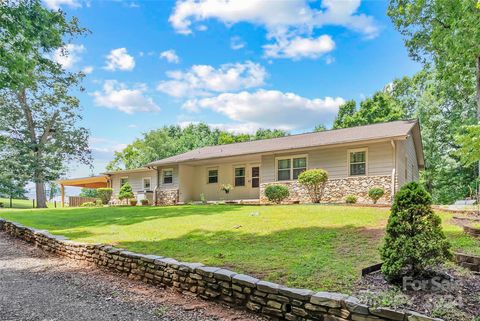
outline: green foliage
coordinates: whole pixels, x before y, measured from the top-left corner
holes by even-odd
[[[129,202],[131,206],[136,206],[138,202],[137,201],[136,199],[130,199]]]
[[[101,200],[104,205],[108,204],[111,199],[113,193],[113,189],[111,188],[97,188],[96,190],[97,194],[96,198],[97,197]]]
[[[230,184],[222,184],[220,190],[226,193],[227,194],[229,194],[231,190],[232,191],[234,187]]]
[[[328,179],[328,174],[326,170],[320,169],[310,169],[301,173],[298,177],[298,182],[306,188],[309,194],[310,198],[313,203],[319,203],[323,195],[324,188]]]
[[[450,246],[442,230],[440,217],[434,213],[431,207],[431,197],[423,187],[416,182],[411,182],[401,187],[395,197],[387,227],[384,243],[380,251],[383,262],[382,271],[387,278],[392,281],[397,281],[402,277],[407,275],[414,276],[423,274],[428,268],[443,263],[447,259],[451,258]]]
[[[95,207],[98,205],[94,202],[85,202],[80,205],[82,207]]]
[[[131,185],[127,182],[120,188],[118,199],[123,200],[125,199],[128,200],[134,197],[134,196]]]
[[[204,193],[201,193],[200,196],[200,200],[202,204],[207,204],[207,201]]]
[[[91,188],[82,188],[80,194],[79,192],[79,196],[84,197],[88,197],[95,198],[99,197],[97,189]]]
[[[334,121],[333,126],[334,129],[347,127],[347,123],[348,124],[352,123],[352,119],[355,114],[356,110],[356,102],[353,100],[349,100],[340,106],[336,117]]]
[[[18,177],[25,177],[36,184],[37,205],[42,208],[46,206],[45,183],[59,178],[65,171],[65,165],[72,161],[78,161],[85,164],[91,164],[91,158],[88,146],[88,129],[76,125],[81,119],[79,99],[72,95],[75,89],[82,90],[80,83],[84,75],[67,71],[51,57],[54,51],[59,50],[65,56],[70,55],[64,46],[78,35],[84,34],[86,30],[80,27],[76,18],[67,18],[66,14],[60,10],[54,11],[46,9],[39,0],[30,0],[10,1],[2,1],[0,8],[1,22],[0,29],[0,132],[4,133],[1,139],[2,151],[0,158],[8,159],[12,164],[13,173]]]
[[[287,132],[280,130],[260,129],[253,135],[240,134],[236,135],[228,132],[210,128],[207,124],[201,123],[199,124],[191,124],[184,128],[177,126],[168,126],[145,133],[142,138],[136,140],[120,152],[115,152],[114,159],[107,166],[108,170],[128,169],[141,167],[150,162],[186,152],[190,150],[207,146],[226,144],[262,139],[286,136]]]
[[[149,203],[148,199],[142,199],[141,201],[141,205],[144,206],[150,205],[149,204]]]
[[[456,136],[456,141],[460,148],[456,152],[462,163],[468,166],[478,162],[480,159],[480,125],[472,125],[468,126],[464,126],[464,132]]]
[[[58,184],[54,182],[50,182],[49,187],[49,201],[51,201],[60,193],[60,189]]]
[[[327,130],[327,129],[326,125],[322,124],[319,124],[314,127],[314,132],[322,132]]]
[[[379,199],[384,195],[384,189],[380,187],[372,187],[368,192],[369,197],[372,199],[374,204],[376,204]]]
[[[265,195],[270,202],[273,202],[279,204],[285,199],[288,198],[289,194],[289,188],[283,185],[268,185],[265,189]]]
[[[0,208],[3,208],[4,207],[4,203],[2,202],[0,202]]]
[[[345,197],[345,202],[348,204],[355,204],[357,201],[358,197],[355,195],[350,194]]]

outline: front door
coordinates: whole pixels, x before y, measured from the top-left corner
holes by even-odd
[[[250,197],[253,199],[258,199],[259,197],[260,174],[260,166],[256,165],[252,165],[250,168],[250,179],[251,193]]]

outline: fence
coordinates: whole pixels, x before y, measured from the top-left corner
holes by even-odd
[[[86,202],[95,202],[97,198],[87,197],[73,196],[69,196],[69,207],[78,207],[82,204]]]

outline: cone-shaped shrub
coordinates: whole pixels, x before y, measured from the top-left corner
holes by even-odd
[[[391,214],[388,222],[384,244],[380,251],[383,262],[382,271],[389,281],[398,281],[404,276],[420,275],[430,267],[443,263],[452,256],[449,250],[450,246],[442,231],[440,216],[435,214],[431,207],[431,198],[428,192],[416,182],[412,182],[403,186],[396,195],[391,210]]]

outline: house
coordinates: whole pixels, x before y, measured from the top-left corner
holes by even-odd
[[[309,198],[305,190],[297,182],[298,175],[306,169],[319,168],[325,169],[329,175],[322,200],[326,202],[344,202],[345,196],[351,194],[358,196],[358,202],[366,202],[369,188],[382,187],[386,193],[379,202],[389,203],[397,190],[406,182],[418,180],[420,171],[424,166],[424,158],[419,123],[415,120],[389,122],[343,129],[294,135],[284,137],[224,145],[204,147],[147,164],[144,168],[104,173],[108,178],[116,196],[122,184],[128,181],[132,186],[135,193],[144,193],[158,204],[174,204],[198,201],[203,197],[208,201],[228,200],[259,200],[266,203],[264,191],[269,184],[280,184],[288,186],[290,193],[288,201],[308,202]],[[234,186],[228,197],[221,189],[222,184],[230,184]]]

